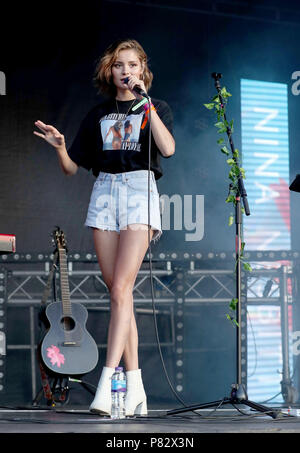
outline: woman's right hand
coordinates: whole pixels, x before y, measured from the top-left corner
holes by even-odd
[[[41,133],[34,131],[33,133],[38,136],[42,138],[55,148],[58,148],[66,144],[65,143],[64,135],[62,134],[55,128],[53,126],[44,124],[42,121],[39,120],[35,122],[35,124],[43,133]]]

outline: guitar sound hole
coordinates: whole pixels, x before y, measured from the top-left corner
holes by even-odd
[[[61,319],[61,323],[64,330],[69,331],[73,330],[75,328],[75,324],[74,320],[70,317],[64,317]]]

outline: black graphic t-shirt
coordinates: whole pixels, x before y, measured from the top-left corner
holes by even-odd
[[[119,173],[148,169],[149,149],[149,119],[146,123],[144,107],[140,106],[135,111],[130,108],[134,101],[118,101],[111,99],[96,106],[86,115],[72,144],[68,151],[70,158],[78,165],[88,170],[92,169],[93,174],[97,177],[100,171],[111,173]],[[158,115],[171,134],[173,133],[173,116],[170,108],[165,101],[151,99]],[[163,175],[160,163],[161,154],[152,136],[151,141],[151,169],[154,173],[157,180]],[[136,100],[132,107],[139,104],[139,100]]]

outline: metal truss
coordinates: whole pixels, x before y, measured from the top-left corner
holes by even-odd
[[[234,296],[234,278],[233,271],[229,269],[199,269],[196,260],[179,260],[173,255],[173,260],[164,258],[152,261],[152,272],[154,304],[152,299],[149,262],[145,260],[138,274],[133,291],[136,313],[152,316],[154,308],[156,316],[167,316],[171,327],[170,340],[161,340],[161,346],[170,347],[174,353],[176,388],[178,392],[183,391],[185,338],[184,319],[185,311],[189,305],[216,303],[228,303]],[[8,308],[19,307],[29,309],[30,329],[30,338],[27,345],[7,345],[7,349],[29,349],[31,353],[32,385],[32,396],[36,395],[37,385],[34,378],[36,374],[36,308],[40,306],[52,264],[52,256],[41,256],[37,259],[28,254],[16,262],[7,262],[7,304]],[[85,305],[89,311],[109,311],[110,296],[98,266],[96,257],[90,253],[85,260],[78,259],[79,254],[73,254],[68,263],[70,294],[71,300]],[[59,273],[55,272],[54,289],[50,302],[54,300],[60,300]],[[149,343],[140,343],[140,347],[149,346]],[[107,344],[100,344],[99,348],[105,348]]]
[[[152,316],[154,308],[157,316],[167,316],[171,330],[168,340],[162,339],[162,345],[171,348],[174,354],[176,391],[183,391],[185,348],[185,315],[189,307],[206,304],[222,304],[227,306],[235,296],[236,286],[233,255],[212,254],[208,256],[185,254],[181,256],[169,253],[154,257],[152,263],[153,292],[154,302],[152,298],[149,263],[148,258],[144,261],[138,274],[133,291],[136,313]],[[29,311],[30,327],[30,337],[26,345],[7,345],[7,349],[27,349],[31,352],[32,396],[36,395],[37,385],[35,381],[36,371],[36,310],[41,302],[52,264],[52,255],[37,255],[26,254],[17,259],[8,259],[5,266],[7,274],[6,295],[8,309],[23,307]],[[287,290],[287,280],[293,277],[291,266],[280,265],[276,268],[266,269],[255,269],[250,273],[243,273],[242,290],[242,325],[243,329],[242,342],[242,378],[246,385],[247,376],[247,304],[277,304],[281,307],[282,319],[282,341],[284,357],[285,376],[289,378],[287,341],[288,336],[287,319],[287,306],[293,302],[292,297]],[[84,256],[75,253],[68,257],[68,269],[71,300],[85,305],[89,311],[109,311],[110,296],[98,266],[96,256],[90,253]],[[59,273],[56,272],[51,300],[60,300]],[[269,281],[273,282],[267,294],[265,290]],[[266,253],[261,253],[260,260],[267,259]],[[140,343],[140,347],[149,346],[149,343]],[[107,344],[99,344],[98,348],[105,348]],[[259,256],[253,255],[257,263]],[[275,259],[273,254],[268,259]]]
[[[242,323],[244,327],[242,339],[242,349],[243,353],[242,362],[242,378],[247,382],[247,327],[248,323],[247,314],[247,307],[252,305],[261,306],[278,306],[280,313],[281,345],[282,355],[282,370],[281,391],[284,401],[290,404],[295,403],[298,397],[298,392],[293,385],[290,369],[290,361],[289,312],[289,308],[292,308],[296,301],[295,290],[294,292],[296,276],[294,273],[294,265],[293,261],[280,261],[276,263],[267,263],[258,264],[256,261],[254,269],[251,273],[244,276],[242,302]]]
[[[185,299],[185,303],[197,303],[226,302],[234,297],[234,274],[232,270],[224,269],[195,269],[193,261],[189,268],[178,266],[174,269],[169,261],[165,263],[155,263],[152,272],[155,299],[160,304],[167,304],[174,303],[179,290]],[[45,269],[31,270],[28,262],[22,270],[9,270],[8,289],[8,304],[29,305],[40,304],[47,282],[49,271],[50,263],[45,263]],[[69,262],[69,275],[70,295],[72,300],[84,304],[108,304],[110,300],[106,285],[99,270],[91,269],[85,269],[85,263],[80,263],[81,269],[74,269],[73,264]],[[133,291],[134,301],[139,305],[149,304],[152,300],[150,288],[150,270],[145,268],[139,271]],[[59,273],[56,272],[56,286],[59,291]]]

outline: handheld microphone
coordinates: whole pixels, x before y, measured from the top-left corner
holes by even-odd
[[[133,92],[134,91],[142,96],[147,97],[148,97],[148,95],[142,88],[137,85],[136,84],[133,88]],[[128,83],[129,79],[128,77],[127,77],[123,79],[123,83]]]

